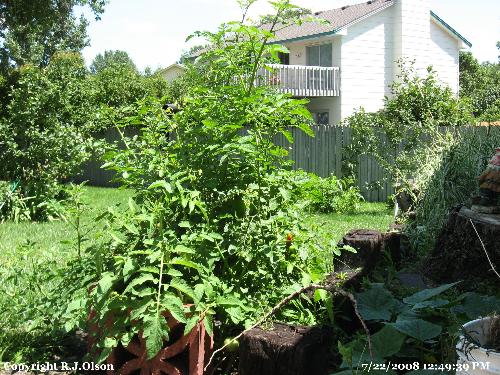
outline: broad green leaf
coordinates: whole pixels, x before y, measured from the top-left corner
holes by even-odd
[[[143,335],[145,339],[146,343],[147,355],[147,359],[153,358],[162,348],[164,339],[168,339],[168,328],[166,320],[161,314],[157,313],[150,315],[145,315],[143,323]]]
[[[128,258],[125,262],[123,268],[123,275],[125,279],[126,281],[131,274],[132,274],[136,267],[135,263],[132,258]]]
[[[152,183],[148,188],[149,189],[154,189],[160,187],[166,190],[167,192],[172,193],[173,191],[171,184],[167,182],[164,180],[159,180],[157,181]]]
[[[239,307],[230,307],[226,309],[225,309],[227,313],[230,317],[232,321],[234,324],[238,324],[245,320],[245,315],[241,307],[237,306]]]
[[[243,304],[241,300],[234,296],[230,296],[219,296],[216,301],[217,305],[224,306],[242,306]]]
[[[442,331],[442,327],[438,325],[428,322],[422,319],[406,319],[408,318],[400,319],[398,318],[395,323],[388,323],[393,327],[399,331],[409,336],[421,341],[426,341],[435,337],[439,335]]]
[[[163,304],[164,306],[177,321],[182,323],[186,323],[186,318],[184,312],[183,304],[181,300],[177,297],[173,295],[165,295],[163,300]]]
[[[393,311],[397,305],[397,301],[388,290],[384,288],[383,284],[372,284],[372,287],[367,291],[357,294],[356,297],[358,304],[358,309],[364,320],[381,320],[390,321]]]
[[[179,271],[175,269],[172,268],[170,269],[166,272],[166,274],[171,276],[174,277],[181,277],[183,276],[182,272]]]
[[[195,297],[194,301],[197,305],[200,302],[203,296],[205,291],[205,287],[204,284],[197,284],[194,289]]]
[[[434,300],[430,300],[417,303],[412,307],[415,310],[427,308],[433,308],[442,307],[448,305],[450,302],[447,300],[440,299],[436,299]]]
[[[461,281],[453,283],[447,284],[435,288],[422,290],[410,296],[403,299],[403,302],[410,304],[415,304],[429,299],[440,294],[458,284]]]
[[[105,273],[101,279],[98,283],[97,288],[98,293],[101,295],[107,294],[111,288],[115,280],[111,273]]]
[[[187,247],[183,245],[178,245],[174,248],[174,252],[181,253],[194,254],[195,252],[195,250]]]
[[[180,222],[179,222],[178,226],[181,228],[191,228],[191,224],[187,221],[182,221]]]
[[[476,319],[482,316],[484,316],[500,311],[500,299],[494,296],[490,296],[482,295],[475,293],[471,292],[463,295],[464,299],[461,305],[457,306],[453,309],[455,312],[464,314],[470,319]]]
[[[181,258],[175,258],[169,261],[170,266],[171,265],[180,265],[186,267],[195,269],[199,271],[200,273],[203,268],[202,266],[191,261]]]
[[[386,358],[391,356],[399,352],[404,342],[406,336],[391,326],[386,324],[380,331],[371,336],[371,340],[374,351],[377,357]]]

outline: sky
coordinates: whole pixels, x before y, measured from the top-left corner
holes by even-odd
[[[235,0],[110,0],[100,21],[91,20],[88,30],[91,45],[82,51],[88,65],[96,55],[107,50],[122,50],[127,52],[141,70],[147,67],[154,69],[168,66],[178,60],[183,50],[186,50],[197,41],[186,42],[186,38],[193,32],[199,30],[215,31],[222,22],[240,19],[241,13]],[[495,42],[500,41],[500,0],[431,0],[431,9],[473,44],[471,51],[481,61],[497,62],[498,53]],[[330,9],[361,2],[360,0],[296,0],[291,3],[316,11]],[[270,9],[266,0],[258,0],[251,13],[253,17],[268,13]],[[85,15],[91,15],[86,10]]]

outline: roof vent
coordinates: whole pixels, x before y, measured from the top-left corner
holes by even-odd
[[[350,7],[350,5],[346,5],[342,7],[341,10],[344,10]]]
[[[373,3],[375,1],[370,0],[368,1],[367,2],[368,6],[369,5]]]
[[[317,16],[321,14],[322,12],[323,11],[318,11],[313,14],[316,16]]]

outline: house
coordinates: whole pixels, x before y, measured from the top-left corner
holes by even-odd
[[[273,72],[263,71],[260,81],[297,96],[310,98],[309,108],[318,123],[336,124],[362,105],[368,111],[375,111],[383,107],[384,97],[391,95],[389,86],[400,74],[396,61],[403,58],[414,61],[417,72],[425,75],[427,66],[432,65],[440,81],[449,86],[458,96],[459,84],[459,51],[472,45],[441,18],[430,10],[430,0],[372,0],[363,3],[315,13],[318,18],[326,19],[329,23],[307,23],[285,27],[277,31],[275,42],[285,45],[289,50],[289,54],[281,55],[281,64],[275,64]]]
[[[165,68],[160,71],[160,74],[164,77],[166,81],[170,83],[171,82],[180,76],[186,71],[186,67],[180,64],[175,63]]]

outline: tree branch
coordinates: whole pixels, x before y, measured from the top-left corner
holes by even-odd
[[[214,351],[204,369],[205,372],[215,357],[215,355],[223,350],[232,343],[240,338],[247,332],[257,327],[274,315],[291,301],[296,298],[305,293],[311,292],[320,289],[325,290],[333,294],[338,294],[347,297],[352,303],[356,315],[362,325],[367,337],[367,339],[370,355],[373,358],[372,344],[369,329],[359,313],[357,302],[353,295],[337,286],[342,280],[337,280],[330,284],[312,284],[302,288],[286,297],[276,305],[266,314],[250,327],[239,334],[220,348]]]

